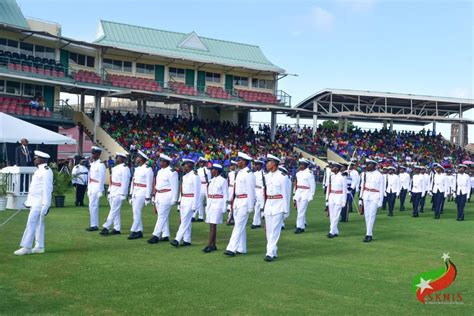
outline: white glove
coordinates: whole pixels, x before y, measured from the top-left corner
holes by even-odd
[[[41,215],[46,216],[47,216],[47,215],[49,211],[49,207],[43,206],[40,212]]]
[[[128,200],[130,205],[132,205],[132,199],[131,198]]]
[[[433,196],[433,195],[432,191],[430,191],[427,193],[431,196]]]
[[[102,197],[103,193],[102,192],[98,192],[97,195],[99,198]]]
[[[171,205],[174,205],[178,203],[175,201],[171,201]]]
[[[123,201],[127,198],[126,197],[125,195],[121,195],[120,198],[121,201]]]
[[[363,203],[362,200],[359,199],[358,204],[360,206],[362,206]]]
[[[150,198],[146,198],[145,201],[145,206],[148,206],[150,203]]]
[[[287,219],[289,217],[289,213],[284,213],[284,219]]]
[[[379,202],[377,206],[378,208],[382,207],[383,203],[384,202]]]
[[[329,204],[328,202],[325,202],[325,203],[326,208]]]

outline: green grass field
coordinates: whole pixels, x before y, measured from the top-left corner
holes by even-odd
[[[193,223],[193,246],[175,249],[167,243],[151,245],[146,243],[156,222],[150,205],[144,209],[145,239],[130,241],[126,239],[132,218],[130,205],[126,202],[122,208],[122,235],[104,237],[84,231],[89,222],[88,209],[71,207],[74,198],[67,196],[67,208],[52,209],[46,220],[46,254],[18,257],[13,255],[20,242],[28,212],[22,212],[0,228],[0,314],[50,313],[61,314],[207,314],[366,314],[376,315],[395,314],[472,314],[474,295],[473,257],[474,243],[474,202],[466,206],[466,221],[460,222],[455,221],[455,206],[453,202],[447,203],[444,215],[441,220],[433,220],[431,211],[427,211],[419,218],[411,218],[409,209],[390,218],[382,211],[378,214],[374,231],[374,242],[367,244],[361,242],[366,232],[363,217],[353,213],[349,223],[339,223],[340,237],[330,240],[326,236],[329,224],[322,207],[321,190],[310,206],[306,234],[294,235],[295,214],[293,210],[280,239],[278,259],[270,264],[263,261],[266,243],[263,230],[248,230],[248,254],[230,258],[222,255],[233,228],[222,225],[218,227],[218,251],[207,255],[202,252],[208,237],[208,225],[204,223]],[[412,290],[412,280],[418,273],[443,267],[442,252],[448,252],[458,269],[457,280],[444,292],[462,294],[464,305],[423,305],[417,301]],[[178,213],[174,210],[170,221],[173,238],[178,226]],[[107,201],[103,198],[100,213],[101,224],[108,214]],[[12,215],[13,211],[0,212],[0,224]]]

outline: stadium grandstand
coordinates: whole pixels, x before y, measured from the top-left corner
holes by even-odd
[[[188,155],[207,155],[210,159],[229,160],[239,147],[255,155],[262,155],[270,150],[288,158],[289,164],[300,156],[310,157],[322,168],[326,159],[344,161],[349,158],[353,148],[359,148],[358,154],[367,155],[377,146],[381,148],[380,138],[397,140],[398,147],[384,147],[387,157],[402,148],[404,153],[416,159],[434,160],[452,155],[452,160],[460,160],[470,155],[462,148],[467,142],[467,125],[474,122],[463,117],[464,112],[474,107],[473,100],[345,90],[327,89],[310,96],[293,107],[291,95],[279,88],[279,81],[288,75],[286,71],[270,62],[258,46],[203,37],[193,32],[181,33],[100,20],[96,39],[92,42],[81,41],[63,36],[60,24],[24,17],[15,0],[1,0],[0,8],[0,111],[52,130],[74,136],[78,141],[76,153],[84,156],[92,142],[104,148],[103,159],[118,151],[128,151],[136,146],[144,148],[152,155],[164,150],[173,152],[176,158]],[[424,125],[437,122],[450,122],[458,133],[451,143],[434,133],[393,133],[393,123]],[[375,133],[369,133],[349,126],[349,122],[384,122],[384,129]],[[250,129],[250,113],[255,111],[271,113],[270,124]],[[285,114],[296,119],[296,127],[277,125],[277,114]],[[107,105],[123,99],[136,107],[120,112]],[[335,130],[318,127],[318,120],[337,120],[340,124]],[[78,95],[78,105],[72,106],[61,97],[64,93]],[[300,118],[313,118],[313,127],[299,127]],[[90,108],[86,109],[86,96],[95,100]],[[72,150],[59,148],[64,159]],[[13,154],[14,144],[8,146],[8,157]],[[442,151],[427,156],[434,149]],[[78,130],[71,133],[70,127]]]

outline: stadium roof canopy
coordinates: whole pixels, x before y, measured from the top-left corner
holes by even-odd
[[[265,56],[258,46],[202,37],[193,32],[187,34],[161,30],[102,20],[99,25],[98,36],[94,43],[103,46],[124,49],[142,53],[151,54],[169,58],[178,59],[189,60],[201,63],[222,65],[232,67],[238,67],[281,74],[285,73],[285,70],[271,63]]]
[[[311,110],[315,112],[318,119],[337,119],[346,118],[351,121],[368,122],[376,122],[391,121],[395,123],[414,125],[423,125],[434,122],[459,123],[474,124],[474,120],[463,118],[462,113],[470,109],[474,108],[474,100],[470,99],[441,97],[407,94],[340,89],[324,89],[308,97],[296,105],[295,108],[302,109]],[[306,112],[307,113],[300,112],[300,118],[313,118],[313,114]],[[296,114],[289,114],[294,117]]]
[[[22,28],[28,29],[30,28],[25,17],[24,16],[15,0],[5,0],[0,2],[0,21],[5,24]]]

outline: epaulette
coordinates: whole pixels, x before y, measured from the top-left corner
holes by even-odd
[[[252,173],[252,172],[249,168],[247,171],[248,173]]]
[[[47,170],[50,168],[47,166],[45,166],[44,169]]]

